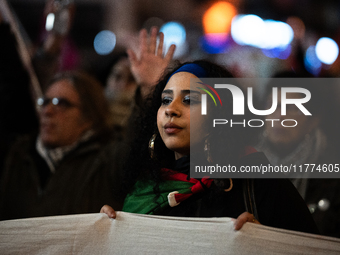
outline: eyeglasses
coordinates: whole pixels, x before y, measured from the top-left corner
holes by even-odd
[[[58,97],[50,98],[46,98],[40,97],[42,98],[38,98],[37,103],[38,107],[42,109],[51,103],[52,103],[52,105],[55,109],[63,111],[70,108],[74,107],[78,107],[79,106],[69,101],[68,99],[64,98],[56,98]]]

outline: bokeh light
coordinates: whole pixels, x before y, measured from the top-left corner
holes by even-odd
[[[291,45],[289,45],[285,48],[280,48],[266,49],[262,49],[263,54],[268,57],[271,58],[286,59],[290,56],[292,48]]]
[[[262,41],[261,37],[264,30],[264,22],[259,16],[255,15],[236,15],[232,22],[231,29],[231,34],[234,41],[240,45],[249,45],[257,47],[260,43]]]
[[[292,41],[294,37],[294,33],[292,28],[287,24],[286,23],[272,20],[268,20],[264,21],[265,25],[265,29],[263,39],[260,45],[260,48],[270,49],[279,48],[287,48],[287,47]]]
[[[320,73],[322,65],[322,64],[316,55],[315,46],[310,46],[307,50],[305,55],[304,62],[306,70],[310,73],[316,76]]]
[[[229,40],[229,35],[231,28],[232,19],[234,18],[237,13],[235,6],[230,3],[223,1],[219,1],[211,6],[204,14],[202,21],[204,31],[204,35],[201,39],[200,43],[203,50],[210,54],[215,54],[224,52],[228,46]]]
[[[177,22],[172,21],[165,24],[160,28],[160,32],[163,32],[164,36],[164,40],[165,50],[166,52],[171,45],[171,44],[175,44],[176,46],[176,50],[174,56],[175,58],[180,56],[181,55],[185,54],[186,50],[187,50],[186,39],[186,31],[183,25]]]
[[[114,33],[110,31],[106,30],[103,30],[96,35],[93,43],[95,51],[100,55],[106,55],[111,53],[115,47],[116,43],[116,37]]]
[[[186,32],[184,26],[177,22],[169,22],[165,24],[160,28],[160,32],[163,32],[164,36],[164,43],[167,45],[176,44],[174,45],[179,46],[185,42],[186,38]]]
[[[53,13],[49,13],[46,18],[45,28],[47,31],[51,31],[53,29],[55,18],[55,14]]]
[[[329,65],[333,64],[336,59],[337,59],[339,52],[339,48],[337,44],[333,39],[325,37],[321,38],[320,38],[316,44],[315,49],[316,55],[319,60],[323,63]]]
[[[281,51],[285,50],[292,41],[294,37],[294,33],[292,28],[287,24],[283,22],[273,20],[269,20],[263,21],[259,16],[253,15],[238,15],[232,20],[231,33],[232,37],[234,41],[240,45],[248,45],[259,48],[264,49],[281,49]]]
[[[223,33],[228,34],[230,31],[231,23],[233,18],[237,13],[237,11],[235,7],[230,3],[222,1],[220,1],[211,6],[205,13],[203,17],[203,24],[204,32],[205,34],[218,33]]]
[[[201,46],[204,51],[210,54],[214,54],[223,53],[226,51],[230,44],[230,39],[222,34],[206,34],[201,38],[200,43]]]

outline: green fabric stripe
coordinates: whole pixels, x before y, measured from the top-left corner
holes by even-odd
[[[164,209],[169,206],[167,197],[170,192],[177,191],[180,193],[185,194],[191,192],[192,183],[180,181],[164,181],[160,183],[159,188],[160,192],[160,196],[156,200],[156,195],[153,189],[156,183],[152,181],[138,181],[135,185],[133,191],[126,197],[122,211],[127,212],[143,214],[156,214]]]

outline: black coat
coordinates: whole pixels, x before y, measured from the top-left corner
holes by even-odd
[[[55,173],[51,173],[46,163],[38,154],[35,148],[35,138],[23,137],[14,145],[7,158],[1,185],[0,202],[0,216],[1,220],[35,217],[72,214],[85,213],[98,213],[104,204],[108,204],[120,211],[124,197],[120,193],[120,180],[119,165],[121,161],[118,154],[120,147],[118,142],[107,140],[105,142],[95,138],[80,145],[74,150],[67,154],[56,167]]]
[[[294,186],[288,179],[281,178],[279,179],[254,179],[254,189],[258,218],[261,224],[273,227],[291,230],[318,234],[318,230],[308,209],[304,201]],[[160,214],[164,215],[173,216],[198,217],[229,217],[236,218],[246,210],[243,193],[243,183],[246,179],[233,179],[233,188],[227,192],[213,184],[209,189],[202,193],[195,194],[190,198],[182,202],[177,206],[168,208]],[[242,158],[243,164],[249,165],[262,163],[267,164],[269,163],[263,153],[254,153]],[[184,173],[188,168],[184,166],[188,164],[187,158],[181,158],[173,169]]]

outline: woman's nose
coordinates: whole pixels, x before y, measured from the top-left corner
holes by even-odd
[[[40,116],[44,116],[53,115],[55,112],[54,105],[53,107],[52,103],[50,103],[46,105],[40,109]]]
[[[181,112],[179,108],[177,103],[174,101],[170,103],[165,110],[165,112],[166,116],[173,117],[175,116],[178,117],[181,115]]]

